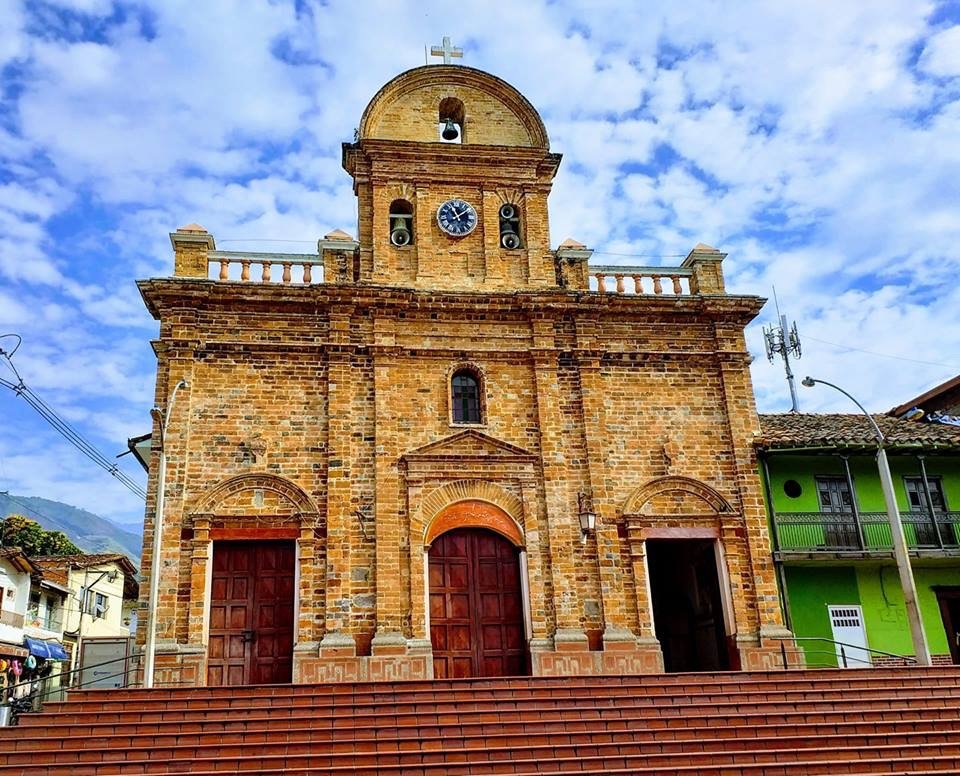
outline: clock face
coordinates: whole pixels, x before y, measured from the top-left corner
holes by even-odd
[[[437,221],[440,228],[449,235],[455,237],[462,237],[468,235],[476,228],[478,221],[476,210],[468,203],[461,199],[451,199],[441,204],[437,212]]]

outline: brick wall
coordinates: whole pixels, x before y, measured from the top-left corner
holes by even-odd
[[[412,70],[384,87],[363,116],[358,142],[345,147],[345,167],[354,176],[359,205],[358,272],[333,273],[319,286],[198,281],[213,239],[197,229],[175,235],[177,278],[140,282],[145,302],[159,321],[157,404],[163,407],[176,381],[186,379],[166,433],[167,483],[157,622],[165,678],[181,663],[195,682],[204,680],[211,541],[224,535],[297,537],[299,585],[295,677],[301,681],[425,676],[432,672],[424,586],[424,533],[441,510],[461,498],[496,504],[521,530],[528,575],[531,663],[535,673],[638,672],[661,668],[645,572],[645,541],[674,530],[715,538],[723,545],[731,637],[744,667],[775,667],[780,648],[763,636],[783,633],[751,443],[757,424],[742,333],[763,300],[724,295],[718,257],[710,256],[710,295],[671,296],[628,296],[562,290],[549,238],[546,197],[558,163],[536,111],[511,87],[477,70],[441,67]],[[455,367],[468,363],[482,379],[484,415],[480,425],[452,424],[448,384]],[[455,241],[440,234],[434,215],[440,202],[455,195],[477,206],[481,222],[472,236]],[[465,102],[467,141],[460,147],[435,142],[435,102],[452,93]],[[414,204],[415,245],[398,250],[389,244],[388,203],[400,196]],[[497,209],[505,201],[521,205],[524,249],[504,252],[498,244]],[[149,575],[157,474],[155,454],[146,515],[144,570]],[[577,517],[579,493],[599,514],[596,533],[582,541]]]

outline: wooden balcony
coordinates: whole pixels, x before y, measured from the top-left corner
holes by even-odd
[[[797,553],[827,553],[831,554],[888,553],[892,551],[891,531],[886,512],[846,512],[842,513],[794,512],[776,514],[773,520],[775,549],[784,556]],[[915,512],[900,512],[909,549],[919,551],[960,550],[960,512],[936,512],[932,518],[929,513]]]

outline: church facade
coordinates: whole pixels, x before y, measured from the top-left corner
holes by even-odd
[[[320,241],[316,255],[217,252],[213,236],[194,224],[173,232],[174,276],[141,281],[141,294],[159,323],[157,405],[167,413],[159,594],[153,603],[144,578],[140,641],[150,605],[156,610],[156,683],[232,684],[535,674],[625,673],[779,666],[783,627],[753,446],[758,427],[743,331],[764,300],[725,292],[719,251],[699,244],[678,267],[605,267],[590,263],[591,250],[572,241],[550,248],[547,199],[560,162],[537,111],[514,88],[492,75],[463,66],[431,65],[404,72],[384,86],[365,109],[355,141],[342,147],[358,201],[358,239],[336,230]],[[145,528],[144,573],[151,569],[160,455],[154,445]]]

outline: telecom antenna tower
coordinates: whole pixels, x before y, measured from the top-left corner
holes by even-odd
[[[800,340],[795,321],[792,328],[788,328],[786,315],[779,314],[779,327],[772,324],[763,328],[767,358],[772,364],[778,355],[782,357],[789,386],[792,404],[792,412],[799,412],[799,402],[790,361],[791,354],[798,359],[802,356]]]

